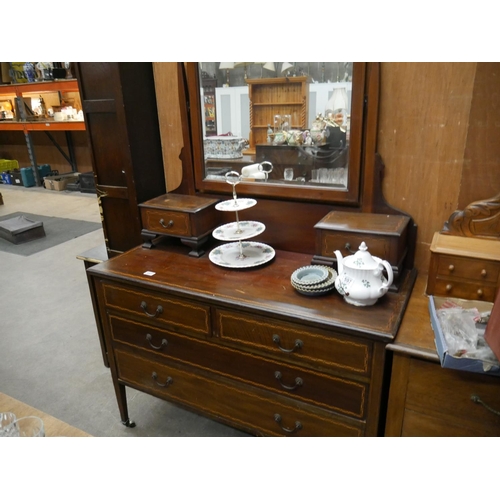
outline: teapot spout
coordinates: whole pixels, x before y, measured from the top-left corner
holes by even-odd
[[[337,261],[337,270],[339,275],[343,273],[343,257],[340,251],[339,250],[335,250],[334,253],[336,257]]]

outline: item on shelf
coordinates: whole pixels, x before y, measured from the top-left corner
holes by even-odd
[[[393,271],[389,262],[373,256],[368,252],[368,248],[363,241],[355,254],[344,258],[339,250],[334,251],[337,258],[338,271],[338,275],[335,281],[335,287],[347,303],[357,306],[364,306],[373,305],[381,297],[386,294],[393,281]],[[384,267],[388,275],[387,280],[383,274]]]
[[[223,225],[213,231],[212,236],[218,240],[231,242],[217,247],[210,252],[209,259],[215,264],[223,267],[236,268],[244,268],[253,267],[264,264],[272,260],[275,255],[274,249],[268,245],[263,243],[243,241],[261,234],[265,230],[265,226],[261,222],[247,221],[240,221],[238,212],[256,205],[256,200],[250,198],[238,199],[236,192],[236,186],[241,181],[242,177],[238,172],[232,171],[226,174],[226,182],[232,186],[233,198],[219,203],[214,207],[220,211],[230,211],[235,213],[236,222]]]
[[[242,153],[243,148],[247,145],[247,140],[240,137],[234,136],[230,133],[229,134],[209,137],[205,137],[204,142],[205,159],[235,159],[242,158],[243,154]]]

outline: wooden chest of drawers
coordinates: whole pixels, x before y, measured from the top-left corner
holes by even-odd
[[[122,422],[130,426],[125,390],[128,386],[183,406],[204,415],[256,435],[339,436],[375,436],[383,432],[385,359],[385,347],[396,335],[414,279],[413,273],[408,275],[401,292],[386,294],[374,308],[356,308],[345,303],[338,293],[315,298],[299,295],[291,286],[290,277],[295,269],[309,264],[310,256],[277,251],[275,260],[265,267],[241,271],[222,268],[211,263],[206,255],[193,260],[178,246],[169,245],[167,249],[136,249],[87,270],[96,290],[98,313],[102,319],[107,352]]]
[[[482,238],[476,238],[457,236],[435,233],[431,246],[431,257],[426,294],[492,302],[493,302],[500,287],[500,241]]]
[[[492,375],[474,373],[441,367],[434,343],[434,338],[428,312],[428,298],[424,293],[427,276],[422,276],[417,281],[400,329],[395,342],[386,346],[393,354],[392,371],[387,418],[386,436],[428,437],[437,436],[500,436],[500,378]]]

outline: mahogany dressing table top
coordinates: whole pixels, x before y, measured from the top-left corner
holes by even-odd
[[[311,265],[311,255],[276,250],[276,257],[269,263],[263,266],[245,269],[231,269],[218,266],[209,261],[208,252],[198,259],[187,255],[185,247],[174,241],[169,241],[167,245],[150,249],[138,247],[91,268],[87,271],[95,276],[103,278],[110,277],[146,288],[151,287],[189,298],[237,307],[273,318],[286,319],[292,317],[296,321],[307,325],[331,328],[341,332],[364,336],[384,342],[392,342],[396,336],[416,277],[416,270],[408,272],[398,293],[389,292],[373,306],[358,307],[347,304],[336,291],[323,296],[310,297],[299,294],[292,286],[290,280],[292,273],[300,267]]]

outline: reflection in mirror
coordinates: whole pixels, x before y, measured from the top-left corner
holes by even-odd
[[[199,64],[201,91],[205,179],[209,181],[225,181],[225,173],[232,171],[240,172],[242,182],[274,184],[282,186],[344,190],[348,190],[353,62],[302,63],[204,62]]]

